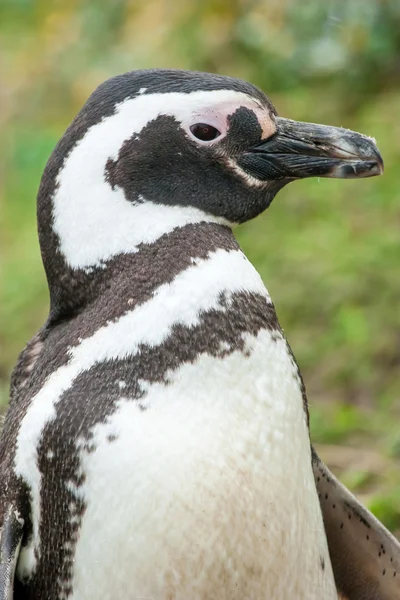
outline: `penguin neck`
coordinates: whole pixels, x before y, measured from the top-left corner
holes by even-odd
[[[213,222],[201,221],[174,228],[151,242],[135,240],[135,244],[131,251],[119,252],[114,256],[82,268],[73,268],[59,251],[53,252],[45,263],[51,301],[49,324],[53,325],[60,321],[73,318],[79,314],[94,307],[102,312],[105,319],[113,319],[121,314],[121,306],[125,306],[127,310],[149,299],[156,289],[163,284],[170,283],[176,276],[199,260],[206,259],[211,253],[220,249],[228,251],[239,249],[230,227]]]

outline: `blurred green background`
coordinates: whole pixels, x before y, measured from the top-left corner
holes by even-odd
[[[385,159],[386,171],[382,178],[356,181],[306,180],[284,188],[265,215],[241,227],[237,233],[243,248],[259,270],[276,304],[278,314],[304,375],[311,407],[312,435],[323,458],[393,531],[400,532],[400,259],[399,155],[400,151],[400,0],[225,0],[130,0],[62,0],[0,0],[0,156],[0,393],[1,411],[6,408],[9,376],[18,353],[47,317],[48,297],[36,234],[35,197],[44,165],[55,143],[95,86],[108,77],[128,70],[150,67],[169,67],[205,70],[248,79],[265,90],[283,116],[353,128],[375,137]]]

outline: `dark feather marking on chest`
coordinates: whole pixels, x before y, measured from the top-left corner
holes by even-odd
[[[51,330],[41,357],[41,362],[45,369],[36,388],[40,389],[46,377],[69,360],[67,350],[79,345],[81,341],[93,335],[99,328],[117,320],[130,311],[149,300],[160,286],[172,282],[179,274],[192,266],[195,260],[207,259],[212,253],[218,250],[234,251],[240,249],[229,228],[207,222],[187,225],[163,236],[153,244],[142,244],[139,253],[120,255],[107,263],[106,269],[100,269],[97,275],[97,281],[92,280],[96,291],[94,299],[72,319],[64,320],[51,326]]]
[[[33,398],[40,390],[49,376],[69,360],[68,350],[78,345],[80,341],[91,336],[99,328],[119,318],[139,305],[149,300],[158,287],[173,280],[178,274],[192,265],[194,259],[205,259],[217,249],[238,250],[238,245],[229,229],[219,225],[207,223],[197,223],[178,228],[151,244],[143,244],[137,253],[117,256],[108,262],[105,269],[97,269],[90,274],[75,270],[73,279],[69,279],[69,270],[65,275],[63,285],[74,285],[74,280],[87,294],[84,306],[66,318],[54,321],[52,315],[46,325],[28,344],[20,356],[12,376],[10,402],[0,441],[0,471],[4,482],[12,476],[14,456],[19,426],[27,411]],[[4,484],[0,492],[0,526],[7,499]],[[11,486],[14,494],[18,494],[18,486]]]
[[[137,252],[117,255],[99,267],[95,268],[89,273],[81,269],[70,269],[65,271],[59,283],[63,288],[63,295],[70,297],[70,308],[60,316],[58,313],[50,313],[49,326],[54,327],[74,319],[75,335],[82,338],[87,337],[108,320],[114,320],[133,307],[148,300],[158,287],[173,280],[179,273],[191,266],[196,259],[205,259],[215,250],[238,250],[239,247],[230,229],[215,223],[200,222],[179,227],[150,244],[140,243]],[[76,339],[71,341],[71,345],[78,343]]]
[[[94,298],[81,310],[70,318],[48,323],[41,337],[43,345],[40,355],[37,359],[29,381],[29,393],[19,409],[21,420],[33,396],[40,391],[46,379],[61,366],[67,364],[70,358],[69,351],[94,334],[99,328],[116,321],[128,312],[149,300],[161,285],[170,283],[182,272],[192,266],[195,260],[207,259],[212,253],[218,250],[234,251],[240,249],[229,228],[210,223],[188,224],[161,237],[154,244],[143,244],[137,253],[117,256],[106,264],[106,269],[100,269],[93,281],[93,290]],[[89,300],[91,297],[90,284],[87,280]],[[17,402],[22,403],[22,397]]]
[[[38,464],[43,477],[40,535],[43,553],[34,577],[29,585],[34,597],[56,597],[62,586],[65,593],[71,580],[74,550],[85,505],[83,500],[77,498],[65,485],[68,480],[78,487],[84,483],[85,475],[80,469],[80,451],[75,442],[85,440],[80,448],[89,453],[95,450],[92,429],[96,424],[105,422],[115,412],[117,401],[124,396],[138,403],[145,396],[139,381],[168,383],[167,375],[183,364],[193,362],[201,353],[221,358],[235,351],[243,351],[245,360],[246,346],[242,336],[246,333],[256,335],[261,329],[269,329],[281,337],[280,329],[273,306],[261,295],[243,292],[235,294],[228,300],[222,294],[220,308],[207,311],[200,315],[198,324],[190,327],[178,324],[173,327],[170,336],[157,347],[142,345],[136,354],[123,360],[112,360],[95,365],[88,371],[81,374],[56,405],[57,417],[45,428],[38,454]],[[48,575],[53,572],[60,574],[57,580]],[[122,380],[126,386],[121,390],[117,383]],[[53,453],[53,458],[48,458],[48,450]],[[74,515],[74,523],[69,521]]]

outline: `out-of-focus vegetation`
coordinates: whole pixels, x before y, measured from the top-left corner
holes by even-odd
[[[281,192],[265,215],[237,230],[242,246],[261,273],[275,301],[280,319],[304,374],[311,406],[313,439],[319,442],[322,456],[392,529],[400,529],[400,200],[399,194],[400,126],[400,0],[257,0],[181,0],[113,1],[0,0],[0,56],[2,72],[0,90],[0,207],[1,280],[0,285],[0,382],[1,406],[5,409],[9,374],[18,352],[46,318],[47,292],[35,230],[35,196],[43,167],[55,143],[95,86],[107,77],[128,70],[157,66],[207,70],[244,78],[264,88],[283,116],[347,126],[376,137],[387,167],[384,177],[359,181],[309,180],[293,184]]]

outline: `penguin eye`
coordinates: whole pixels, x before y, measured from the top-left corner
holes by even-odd
[[[199,140],[207,142],[211,141],[215,139],[221,135],[220,131],[214,127],[208,124],[204,123],[198,123],[191,126],[190,129],[191,133]]]

